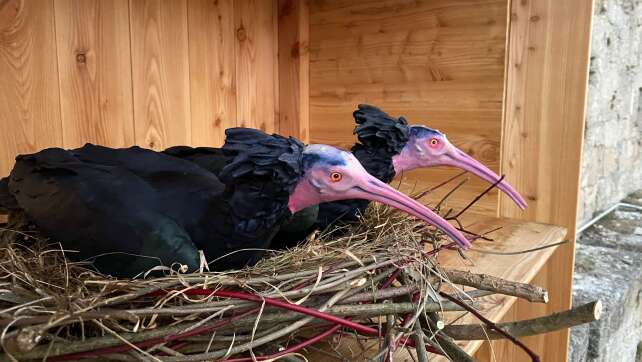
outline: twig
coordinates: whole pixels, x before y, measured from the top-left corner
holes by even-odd
[[[497,332],[504,336],[507,339],[518,346],[528,354],[533,362],[539,362],[540,360],[539,356],[535,354],[532,350],[510,334],[500,328],[493,322],[484,317],[483,315],[473,308],[469,306],[464,302],[459,300],[444,292],[439,292],[442,296],[459,305],[465,308],[477,318],[487,325],[489,329]]]
[[[455,215],[450,217],[446,218],[446,220],[451,220],[459,218],[462,215],[471,207],[475,204],[484,196],[499,184],[502,182],[506,175],[502,175],[495,183],[487,187],[483,192],[478,195],[468,204],[461,210]]]
[[[548,293],[545,289],[535,286],[529,284],[510,281],[485,274],[478,274],[450,269],[443,269],[442,271],[445,275],[452,283],[464,285],[490,291],[497,293],[518,297],[532,302],[547,303],[549,299]]]
[[[506,256],[515,255],[529,253],[549,248],[554,247],[568,243],[568,240],[564,240],[564,241],[548,244],[533,248],[523,250],[513,251],[504,252],[500,251],[489,250],[476,248],[471,248],[467,250],[471,251],[476,252],[484,254],[501,255],[508,255]]]
[[[417,290],[417,286],[404,286],[396,288],[389,288],[372,292],[367,292],[356,294],[344,300],[340,301],[340,304],[346,304],[362,302],[368,301],[372,301],[383,300],[400,296],[405,295],[412,293]]]
[[[248,343],[232,348],[228,351],[217,351],[210,353],[206,353],[198,355],[192,355],[180,357],[173,357],[165,358],[165,361],[170,362],[185,362],[192,361],[215,360],[224,356],[237,354],[248,350],[255,346],[261,345],[272,341],[293,332],[313,320],[313,317],[306,317],[279,331],[267,336],[262,337]],[[319,312],[323,312],[339,300],[350,289],[346,289],[337,293],[324,304],[319,310]],[[232,360],[233,361],[238,362],[241,360]]]
[[[452,339],[441,330],[437,327],[436,321],[430,318],[425,318],[426,321],[430,329],[434,331],[434,341],[430,339],[426,336],[425,339],[441,349],[448,358],[455,362],[475,362],[473,358],[469,355]]]
[[[421,320],[416,320],[414,327],[415,332],[414,335],[416,347],[418,362],[428,362],[428,353],[425,346],[424,341],[424,334],[422,329]]]
[[[518,321],[503,323],[498,323],[497,327],[507,332],[516,337],[528,336],[541,334],[572,327],[578,325],[595,321],[600,319],[602,308],[602,303],[598,300],[571,309],[546,316],[527,320]],[[505,338],[505,336],[493,330],[487,330],[482,325],[449,325],[444,328],[444,332],[456,340],[472,340],[499,339]]]

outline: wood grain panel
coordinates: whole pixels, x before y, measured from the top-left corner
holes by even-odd
[[[185,0],[162,1],[158,0],[137,0],[130,2],[131,22],[132,68],[135,123],[136,127],[136,142],[146,147],[157,149],[163,149],[171,145],[191,143],[190,89],[188,41],[187,8]]]
[[[62,144],[62,131],[61,126],[56,54],[53,1],[38,2],[22,0],[0,1],[0,177],[6,175],[13,166],[15,155],[22,153],[28,153],[43,148]]]
[[[208,0],[189,0],[188,4],[190,91],[192,125],[192,144],[198,146],[220,146],[225,141],[224,129],[236,126],[235,38],[234,15],[234,2],[230,0],[220,0],[215,2]]]
[[[131,92],[131,64],[129,40],[129,15],[127,0],[104,1],[92,0],[55,0],[56,37],[60,87],[60,101],[64,147],[76,147],[88,142],[117,147],[129,145],[134,142],[132,103]]]
[[[411,123],[425,124],[443,131],[453,143],[498,172],[499,168],[507,13],[506,2],[497,0],[451,1],[372,1],[354,2],[333,0],[311,2],[310,59],[310,136],[312,142],[329,143],[347,148],[354,144],[352,113],[358,103],[370,103],[380,107],[390,114],[406,116]],[[403,176],[410,183],[418,182],[423,186],[433,185],[455,174],[457,170],[442,168],[430,170],[418,170]],[[456,208],[466,203],[486,187],[486,183],[473,177],[464,189],[450,203]],[[478,203],[474,211],[496,215],[498,204],[497,192],[493,192]]]
[[[552,293],[546,312],[550,313],[568,308],[571,304],[571,290],[574,255],[574,246],[579,183],[580,162],[583,137],[593,0],[565,0],[511,1],[510,42],[508,54],[507,88],[502,156],[502,167],[516,187],[523,191],[530,204],[526,213],[516,211],[512,204],[503,197],[500,201],[501,215],[566,226],[569,230],[568,239],[573,242],[558,249],[552,258],[543,277]],[[530,338],[529,342],[539,347],[540,356],[546,361],[565,361],[567,356],[568,334],[568,330]]]
[[[237,109],[238,126],[257,128],[270,133],[277,131],[278,109],[278,99],[277,18],[278,5],[276,1],[248,0],[235,1],[236,53]]]
[[[309,140],[309,18],[309,7],[307,1],[289,0],[279,0],[278,28],[279,92],[279,133],[283,135],[294,136],[305,142]]]

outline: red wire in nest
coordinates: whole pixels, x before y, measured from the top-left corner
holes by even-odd
[[[276,299],[268,297],[263,297],[243,292],[207,289],[194,289],[181,292],[187,295],[201,295],[214,296],[251,301],[261,303],[265,302],[265,304],[292,311],[304,314],[320,319],[332,322],[354,330],[363,334],[379,336],[378,330],[328,313],[286,302]],[[159,290],[149,295],[164,295],[169,291]]]
[[[231,317],[228,319],[218,321],[209,325],[202,326],[189,331],[173,335],[151,339],[133,344],[140,348],[148,347],[163,343],[181,339],[215,330],[231,323],[236,320],[253,314],[259,311],[261,309],[257,307]],[[65,361],[74,360],[86,357],[92,357],[116,353],[125,352],[134,348],[130,345],[126,344],[124,345],[101,348],[89,351],[68,354],[47,358],[48,361]]]
[[[349,319],[341,318],[324,312],[275,299],[242,292],[206,289],[193,289],[180,292],[187,295],[201,295],[214,296],[251,301],[261,303],[304,314],[336,324],[327,330],[289,348],[269,356],[257,357],[261,360],[272,358],[295,352],[319,341],[337,332],[341,327],[346,327],[362,334],[381,337],[377,329],[354,322]],[[212,331],[222,327],[236,320],[257,312],[260,308],[253,308],[228,319],[223,320],[182,333],[148,340],[133,344],[140,348],[182,339],[192,336]],[[134,348],[130,345],[125,345],[109,347],[52,357],[48,360],[55,361],[66,361],[80,358],[124,352]],[[397,269],[381,287],[385,288],[389,287],[399,274],[401,269]],[[148,296],[162,296],[171,291],[159,290],[148,294]],[[409,346],[414,347],[414,341],[402,338]],[[247,361],[243,358],[230,361]],[[434,353],[439,353],[437,350],[429,349]]]

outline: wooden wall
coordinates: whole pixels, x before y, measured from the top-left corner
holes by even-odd
[[[349,148],[354,142],[352,112],[358,103],[371,103],[396,116],[403,115],[412,123],[425,124],[445,132],[453,143],[498,172],[500,167],[500,149],[504,86],[504,70],[507,24],[507,0],[367,0],[358,2],[346,0],[312,0],[311,4],[310,23],[310,137],[312,142],[334,144]],[[410,183],[418,181],[424,186],[440,182],[457,172],[451,169],[444,168],[425,171],[415,171],[403,178]],[[473,176],[462,192],[456,193],[453,205],[461,205],[485,188],[488,184]],[[479,204],[477,210],[496,215],[498,207],[497,193],[493,193]]]
[[[233,126],[250,126],[273,132],[281,130],[305,138],[307,127],[296,114],[302,110],[300,104],[287,103],[280,107],[279,94],[284,92],[286,100],[298,94],[302,83],[307,90],[307,76],[299,77],[299,68],[286,72],[291,65],[301,62],[300,52],[291,50],[304,46],[298,36],[284,38],[292,32],[278,32],[279,27],[296,31],[301,25],[289,15],[297,7],[291,1],[263,0],[108,0],[0,0],[0,146],[0,176],[10,171],[15,154],[31,152],[49,146],[76,147],[88,142],[118,147],[136,144],[157,149],[179,144],[220,146],[224,129]],[[286,51],[281,59],[277,59],[279,46]],[[287,77],[279,79],[279,67]],[[288,116],[279,118],[279,108]]]

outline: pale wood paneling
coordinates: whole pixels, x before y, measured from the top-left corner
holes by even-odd
[[[136,142],[146,147],[159,150],[171,145],[191,143],[191,127],[187,11],[186,0],[163,1],[159,0],[130,0],[131,20],[132,67],[135,123],[136,127]]]
[[[235,1],[234,7],[236,34],[237,121],[239,126],[257,128],[270,133],[278,131],[276,123],[278,119],[278,63],[265,60],[277,58],[277,40],[278,33],[276,28],[277,16],[277,3],[272,1],[252,0]]]
[[[208,0],[189,0],[188,4],[189,47],[192,130],[192,144],[199,146],[219,146],[224,142],[225,134],[225,129],[236,126],[236,84],[235,49],[234,2],[230,0],[220,0],[216,2]]]
[[[305,142],[309,141],[309,27],[309,7],[307,1],[287,0],[279,0],[278,29],[279,91],[279,125],[278,132],[283,135],[294,136]]]
[[[63,135],[63,145],[69,148],[78,147],[88,142],[116,147],[128,146],[134,142],[131,88],[131,61],[129,41],[129,12],[127,0],[104,1],[94,0],[55,0],[55,14],[57,54],[60,83],[60,101]]]
[[[62,144],[62,130],[61,126],[54,24],[54,10],[52,1],[33,1],[11,0],[0,3],[0,176],[7,174],[13,166],[15,155],[22,153],[29,153],[43,148]]]
[[[310,137],[312,142],[329,143],[348,148],[354,144],[352,113],[358,103],[371,103],[396,116],[405,115],[411,123],[425,124],[445,132],[453,143],[498,172],[499,167],[507,14],[506,2],[497,0],[455,1],[372,1],[357,2],[337,1],[311,1],[310,92]],[[418,182],[423,186],[433,185],[455,174],[456,170],[445,168],[414,171],[404,176],[404,180],[411,184]],[[482,191],[488,184],[474,177],[451,201],[451,206],[460,206]],[[497,194],[494,190],[478,204],[475,211],[496,214],[498,202]]]
[[[568,308],[571,304],[571,295],[581,152],[583,139],[593,0],[541,1],[511,1],[510,46],[508,51],[507,86],[502,157],[502,167],[516,187],[523,192],[530,205],[526,212],[518,212],[507,198],[500,199],[500,213],[505,216],[565,226],[569,231],[568,238],[571,242],[557,250],[539,278],[552,293],[545,312],[550,313]],[[567,356],[568,330],[527,339],[535,347],[543,361],[565,361]],[[529,307],[520,307],[517,314],[528,316]]]
[[[32,152],[49,146],[78,147],[88,142],[115,147],[124,147],[134,144],[157,149],[179,144],[202,146],[221,146],[225,129],[239,125],[260,128],[268,132],[278,132],[281,123],[285,132],[305,137],[307,127],[299,126],[307,113],[307,60],[305,56],[283,58],[284,79],[279,78],[278,45],[278,0],[181,0],[171,1],[149,0],[44,0],[38,1],[9,0],[0,2],[0,163],[1,175],[9,172],[17,154]],[[304,49],[307,26],[307,8],[293,0],[294,17],[287,17],[283,26],[296,31],[300,49]],[[283,122],[279,120],[279,102],[284,101],[286,111]],[[279,98],[280,81],[287,95]],[[287,31],[281,34],[290,42],[294,40]],[[285,46],[294,49],[295,43]],[[289,71],[290,65],[297,70]]]

